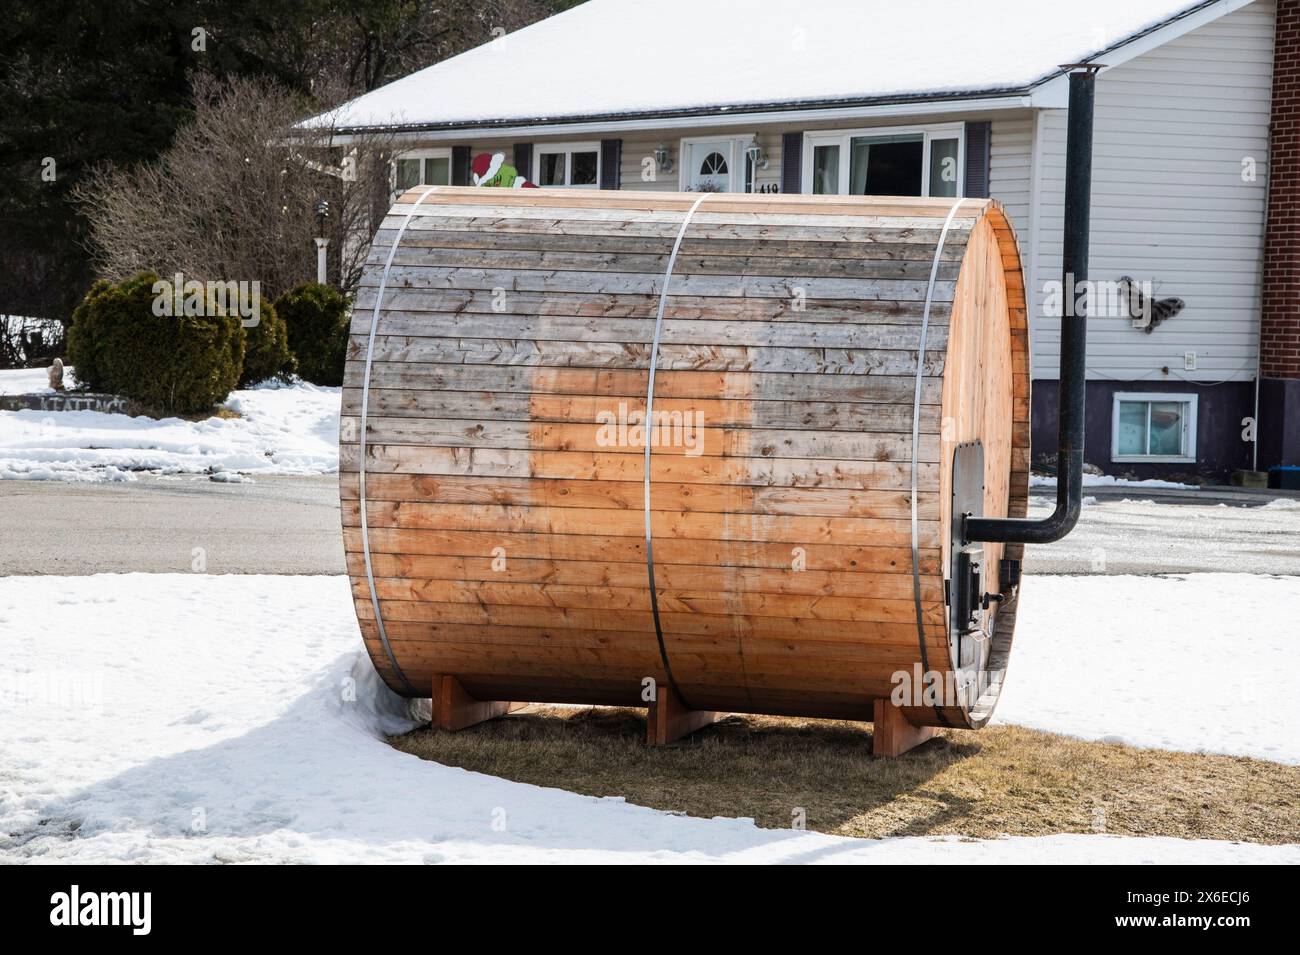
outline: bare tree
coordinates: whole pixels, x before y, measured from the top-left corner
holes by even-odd
[[[0,369],[44,366],[63,349],[64,326],[56,320],[32,317],[0,314]]]
[[[326,5],[328,13],[319,23],[319,49],[328,50],[328,55],[320,56],[312,64],[314,78],[345,87],[354,96],[493,40],[502,32],[511,32],[575,5],[579,0],[333,0]]]
[[[297,128],[297,121],[315,110],[292,93],[262,80],[235,79],[222,83],[207,77],[195,77],[196,114],[157,161],[126,169],[108,166],[97,169],[74,193],[89,221],[97,268],[104,277],[119,280],[149,268],[166,277],[176,272],[200,281],[260,281],[263,296],[272,297],[302,282],[315,280],[316,270],[317,203],[324,199],[330,211],[323,235],[331,240],[330,276],[346,294],[357,285],[370,237],[388,207],[391,142],[382,134],[356,138],[344,146],[335,145],[329,128]]]

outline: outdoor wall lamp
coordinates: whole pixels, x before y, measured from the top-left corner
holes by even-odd
[[[673,162],[668,149],[662,142],[654,149],[654,159],[657,167],[661,172],[670,173],[673,168]]]

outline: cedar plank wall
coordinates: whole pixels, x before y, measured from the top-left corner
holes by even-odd
[[[917,311],[920,308],[920,286],[914,286],[905,277],[913,273],[922,279],[930,270],[929,249],[935,237],[931,234],[928,238],[926,236],[913,236],[914,225],[900,231],[900,239],[905,233],[907,237],[914,238],[915,249],[897,249],[892,251],[888,243],[881,245],[879,237],[859,236],[858,241],[862,243],[861,249],[867,254],[844,256],[834,263],[813,260],[807,264],[787,263],[796,269],[794,274],[804,274],[802,270],[806,268],[823,277],[814,278],[812,282],[823,290],[822,294],[838,290],[854,292],[854,298],[859,296],[875,301],[877,293],[883,290],[876,287],[899,281],[900,272],[903,275],[903,287],[900,287],[900,293],[909,296],[902,300],[910,303],[910,320],[897,323],[887,322],[881,326],[876,319],[855,329],[852,322],[842,325],[840,319],[834,319],[830,324],[819,326],[818,336],[840,336],[852,335],[851,341],[856,341],[860,335],[865,346],[867,339],[893,340],[895,336],[915,334]],[[392,474],[384,473],[390,469],[378,466],[373,475],[374,484],[371,489],[378,495],[373,511],[382,520],[376,526],[377,531],[385,522],[396,522],[394,525],[430,530],[436,526],[433,521],[454,521],[446,527],[464,532],[465,521],[469,519],[477,533],[479,515],[464,515],[460,511],[464,509],[444,504],[433,504],[416,498],[401,497],[396,499],[414,502],[409,509],[393,503],[391,498],[388,504],[379,499],[385,497],[384,490],[402,487],[401,493],[406,494],[408,492],[425,495],[430,484],[443,480],[434,476],[431,483],[422,478],[410,487],[403,487],[400,480],[395,484]],[[957,374],[957,365],[949,369],[945,360],[946,381],[941,398],[945,421],[950,416],[958,422],[957,438],[966,434],[960,423],[971,414],[969,421],[975,433],[985,433],[977,424],[979,417],[985,410],[990,410],[992,421],[1010,431],[1009,409],[986,409],[985,400],[990,392],[997,391],[980,385],[985,385],[988,377],[1006,382],[1006,370],[1000,375],[990,375],[989,370],[997,363],[989,360],[975,364],[968,361],[965,366],[965,384],[950,392],[948,385],[955,384],[960,378]],[[442,335],[420,336],[413,342],[404,338],[401,326],[390,326],[389,330],[379,337],[378,355],[382,362],[402,356],[409,368],[424,361],[421,357],[437,353],[436,349],[450,349],[452,355],[463,345],[458,335],[465,333],[463,329],[460,332],[446,332]],[[393,473],[409,470],[408,464],[417,460],[408,456],[413,452],[401,449],[409,449],[413,444],[404,438],[415,436],[415,432],[408,430],[419,422],[407,416],[395,416],[392,420],[372,419],[372,429],[367,430],[377,442],[374,446],[377,449],[382,444],[389,445],[385,454],[372,456],[377,462],[385,462],[393,467]],[[956,314],[971,319],[963,325],[954,320],[947,323],[947,329],[963,329],[960,340],[965,344],[957,348],[956,354],[979,355],[979,347],[991,348],[993,354],[1000,354],[1001,350],[997,348],[996,339],[986,336],[981,331],[990,323],[980,320],[977,312],[973,311],[977,302],[984,302],[989,314],[1000,315],[996,298],[983,299],[981,296],[971,294],[965,298],[965,308]],[[895,520],[878,516],[869,519],[869,522],[862,522],[858,524],[837,522],[834,525],[826,525],[824,529],[817,531],[820,540],[824,540],[827,534],[837,535],[834,547],[840,547],[842,541],[851,542],[851,538],[848,541],[844,541],[844,535],[857,532],[865,535],[864,541],[869,541],[869,547],[878,547],[891,533],[906,535],[906,520]],[[760,369],[757,372],[760,377],[764,374],[761,369],[769,362],[776,368],[785,369],[786,368],[795,368],[806,362],[808,356],[801,357],[806,348],[786,348],[786,354],[784,356],[770,354],[786,346],[777,345],[773,339],[780,337],[777,333],[781,330],[778,326],[749,328],[746,334],[753,335],[757,331],[760,344],[754,346],[755,349],[753,368]],[[572,531],[562,529],[577,526],[587,527],[587,524],[575,524],[574,521],[585,521],[588,520],[582,513],[562,507],[556,509],[561,513],[551,516],[548,512],[531,512],[531,516],[513,513],[514,505],[506,505],[501,516],[513,523],[519,520],[520,526],[534,526],[531,522],[546,520],[549,533],[557,533],[561,537],[575,536]],[[870,382],[869,387],[873,393],[879,388],[901,387],[901,395],[910,398],[911,387],[906,377],[896,379],[891,382],[892,373],[885,370],[896,367],[910,374],[911,365],[903,348],[903,354],[895,354],[899,349],[885,347],[884,352],[893,357],[881,358],[879,362],[871,366],[879,373],[863,380],[862,384]],[[734,525],[729,524],[725,530],[726,540],[739,540],[740,542],[751,539],[747,535],[758,533],[765,540],[770,532],[779,526],[785,526],[784,534],[796,529],[796,522],[801,527],[806,523],[802,516],[792,517],[789,521],[769,520],[770,515],[761,515],[761,520],[755,520],[753,527],[746,526],[745,520]],[[471,444],[479,444],[484,433],[490,438],[494,432],[499,432],[496,439],[499,442],[513,426],[508,422],[493,424],[482,434],[461,432],[458,435],[443,429],[440,423],[437,430],[424,432],[428,439],[425,444],[434,441],[438,447],[465,447],[468,440]],[[493,202],[520,204],[538,202],[562,205],[566,200],[562,197],[548,199],[546,193],[516,192],[494,197],[482,190],[469,190],[460,193],[462,201],[472,201],[480,204],[489,204]],[[457,273],[462,266],[447,258],[447,250],[438,251],[437,260],[442,264],[431,267],[444,270],[444,275],[429,282],[429,288],[459,287],[457,279],[468,279],[470,283],[477,283],[481,289],[491,284],[490,276],[459,276]],[[701,288],[718,287],[720,281],[723,287],[729,290],[732,271],[736,267],[733,261],[724,266],[721,274],[725,277],[719,279],[708,269],[717,267],[709,265],[708,263],[697,263],[693,268],[698,270],[695,274],[684,275],[682,281],[688,294],[691,288]],[[989,243],[981,247],[986,259],[973,261],[984,261],[986,272],[962,272],[963,280],[974,282],[976,288],[983,287],[979,278],[982,273],[985,276],[991,275],[1004,264],[1019,265],[1013,253],[1007,253]],[[414,240],[400,253],[397,261],[399,272],[395,274],[398,281],[414,273],[419,268],[430,268],[431,266],[418,264],[429,255],[421,251],[421,245]],[[538,447],[544,443],[546,447],[559,447],[560,445],[556,443],[570,441],[570,437],[564,433],[570,427],[559,422],[547,425],[535,438],[530,433],[528,446]],[[368,287],[370,291],[363,291],[362,298],[359,301],[359,311],[353,318],[353,350],[354,358],[370,317],[365,309],[366,295],[373,295],[374,270],[371,271]],[[641,540],[639,523],[628,518],[624,509],[614,508],[610,510],[611,527],[621,525],[624,529],[622,536],[632,548]],[[492,210],[482,228],[482,235],[462,234],[462,240],[474,239],[477,242],[471,248],[491,247],[499,240],[496,236],[486,233],[496,229],[500,222],[500,211],[488,205],[484,206]],[[910,211],[919,211],[922,209],[928,210],[932,230],[947,212],[947,203],[943,201],[911,200],[906,204]],[[553,274],[548,269],[531,270],[528,285],[550,288],[558,282],[589,281],[589,279],[563,279],[565,269]],[[528,361],[526,364],[534,367],[525,375],[520,378],[513,377],[519,372],[513,361],[509,367],[509,380],[530,382],[528,389],[535,400],[541,393],[536,386],[540,381],[536,368],[547,362]],[[533,219],[533,227],[542,243],[540,255],[552,256],[555,260],[564,258],[564,254],[555,256],[548,250],[554,239],[554,230],[545,221],[545,216],[540,223]],[[846,381],[843,375],[798,376],[808,380],[800,384],[801,392],[811,386],[830,387],[833,384],[837,391],[842,390]],[[646,285],[647,280],[642,273],[640,279],[633,275],[624,275],[615,270],[615,274],[605,276],[606,281],[618,279],[618,283],[609,287],[645,288],[644,295],[653,291],[653,283]],[[945,245],[945,256],[949,263],[947,267],[951,273],[962,251],[963,237],[961,228],[949,235],[948,243]],[[813,466],[818,458],[813,454],[814,444],[791,448],[792,458],[800,469]],[[349,461],[349,448],[346,444],[341,462],[344,470],[341,480],[344,493],[345,521],[348,520],[348,493],[354,485],[346,472],[353,461]],[[345,410],[355,410],[357,401],[359,371],[353,364],[351,375],[351,386],[350,389],[347,390],[344,397]],[[1023,389],[1026,384],[1024,342],[1021,339],[1018,351],[1020,358],[1010,370],[1016,377],[1017,387]],[[608,358],[602,360],[602,363],[612,361],[615,363],[631,361],[635,372],[630,378],[634,379],[644,373],[636,367],[635,356],[629,360],[624,351],[610,348],[603,349]],[[571,406],[574,402],[567,400],[574,390],[567,385],[564,388],[550,388],[558,396],[564,400],[551,402],[552,407],[565,409],[561,413],[566,420]],[[625,462],[607,462],[617,470],[611,472],[611,477],[618,478],[622,473],[621,468],[627,466],[635,477],[641,467],[640,454],[629,455],[633,459]],[[393,411],[406,406],[410,398],[401,388],[392,389],[393,381],[389,382],[390,393],[388,398],[380,398],[381,403],[386,400],[400,403],[392,406]],[[1018,454],[1017,461],[1019,463],[1017,492],[1013,499],[1022,507],[1024,498],[1025,462]],[[884,445],[878,446],[869,459],[864,459],[867,471],[873,473],[887,463],[881,455]],[[726,354],[710,359],[710,361],[722,361],[725,364],[742,361],[746,362],[746,378],[748,379],[750,363],[752,361],[747,355],[736,355],[736,354]],[[699,515],[676,515],[674,507],[665,514],[675,524],[699,524]],[[559,353],[553,350],[557,346],[548,345],[555,375],[549,375],[557,382],[562,378],[572,378],[572,372],[566,371],[560,376],[560,365],[555,360]],[[765,286],[764,280],[756,280],[753,289],[756,297],[741,306],[747,309],[760,305],[765,295],[760,290]],[[444,307],[453,307],[459,316],[459,305],[463,305],[463,301],[443,301],[439,295],[425,296],[425,304],[441,304]],[[927,363],[934,361],[934,355],[942,346],[939,344],[940,337],[946,325],[936,324],[935,328],[931,330],[935,350],[927,355]],[[689,198],[661,198],[654,201],[680,211],[689,203]],[[1014,432],[1023,450],[1024,428],[1028,424],[1023,420],[1024,404],[1017,401],[1016,407],[1021,420]],[[607,205],[617,202],[616,197],[602,195],[600,197],[585,195],[578,202]],[[399,304],[392,299],[389,300],[390,309],[403,309],[413,307],[416,299],[422,298],[420,293],[406,293],[407,304]],[[455,195],[432,198],[424,213],[432,216],[431,207],[441,201],[446,205],[454,205],[456,199]],[[845,447],[863,440],[853,428],[849,433],[834,439],[845,443]],[[459,372],[466,369],[472,370],[476,376],[484,372],[493,370],[488,366],[477,363],[465,367],[460,365],[453,366]],[[808,490],[812,485],[806,479],[794,482],[801,490],[797,494],[804,498],[811,494],[815,496],[820,492]],[[671,236],[674,225],[670,217],[666,224],[662,223],[657,228],[660,239]],[[1008,442],[995,440],[996,427],[987,434],[989,441],[986,443],[990,449],[998,447],[1000,445],[1005,450]],[[680,375],[684,372],[680,369],[676,373],[669,367],[672,361],[683,361],[682,354],[663,365],[666,373],[664,385],[669,385],[668,375]],[[561,458],[567,457],[567,453],[549,454],[548,458],[554,458],[552,461],[549,461],[545,467],[550,468],[566,463]],[[365,603],[365,588],[359,581],[353,581],[363,602],[360,604],[363,620],[368,604]],[[1013,306],[1017,325],[1023,322],[1023,309],[1020,303],[1024,300],[1017,297]],[[737,708],[741,704],[730,698],[715,707],[711,701],[706,704],[707,708]],[[644,309],[638,322],[645,324],[649,310],[653,309],[653,298],[639,305]],[[886,573],[896,573],[902,592],[908,594],[906,572],[888,571]],[[897,256],[909,250],[913,255],[901,259],[881,259],[883,266],[880,263],[873,263],[873,258],[881,256]],[[939,462],[938,446],[925,451],[927,462]],[[640,579],[635,576],[643,565],[636,564],[634,549],[628,562],[633,570],[633,579]],[[665,528],[669,533],[664,537],[663,543],[672,546],[676,537],[672,527]],[[744,555],[745,563],[737,564],[729,561],[716,561],[719,566],[748,566],[751,558]],[[1000,228],[1000,215],[991,228],[999,228],[999,236],[1010,238],[1010,229]],[[827,362],[824,349],[819,348],[815,360],[820,368]],[[911,612],[911,601],[904,597],[900,600],[904,606],[897,609],[906,615]],[[842,279],[833,278],[836,273],[849,272],[845,277],[850,278],[851,290],[844,287],[846,283]],[[684,583],[680,585],[682,587],[700,586],[692,583],[694,571],[688,571]],[[587,383],[591,376],[583,373],[578,388],[587,388],[592,386]],[[701,563],[697,559],[680,559],[682,566],[688,567]],[[779,414],[786,414],[784,402],[774,403],[777,407],[770,409]],[[775,287],[766,282],[769,289],[766,298],[784,297],[784,294],[774,295]],[[1013,289],[1019,293],[1019,273],[1011,276]],[[540,697],[506,695],[498,698],[547,699],[547,696]],[[753,429],[735,429],[737,439],[751,433]],[[882,271],[893,278],[874,278],[871,270]],[[470,317],[471,321],[495,323],[495,317],[490,316],[487,319]],[[748,390],[752,383],[746,380],[741,397],[755,393]],[[397,576],[410,576],[413,572],[408,564]],[[699,371],[692,366],[684,373],[694,379]],[[390,596],[402,592],[390,590],[387,599],[391,600],[405,600],[407,598]],[[667,550],[664,553],[666,573],[670,569],[671,561]],[[702,329],[699,333],[707,337],[718,332],[713,329]],[[907,428],[908,417],[905,412],[899,421],[904,430]],[[413,321],[409,317],[402,318],[399,313],[389,317],[398,321]],[[836,243],[848,241],[849,237],[843,235],[834,236]],[[354,573],[357,572],[355,563],[355,535],[352,536]],[[781,706],[794,706],[797,701],[789,697]],[[931,582],[933,590],[938,593],[939,583],[936,576]],[[661,465],[673,462],[671,458],[666,459],[661,454],[658,459]],[[740,413],[747,416],[753,413],[747,406],[742,406]],[[885,418],[887,415],[874,408],[873,417]],[[941,651],[946,650],[946,640],[941,640],[936,649]],[[635,673],[645,673],[644,663],[638,663]],[[994,474],[1005,477],[1005,472],[993,465]],[[933,474],[927,480],[927,488],[934,484],[936,478]],[[711,605],[717,605],[713,595],[699,599],[704,601],[714,601]],[[644,341],[645,335],[633,334],[634,341]],[[584,460],[578,466],[586,470],[592,465]],[[466,682],[466,689],[478,693],[472,683]],[[541,463],[540,458],[534,457],[528,467]],[[785,314],[783,307],[773,310],[774,315]],[[484,512],[491,508],[500,508],[500,504],[483,506]],[[954,346],[950,343],[946,356],[951,358]],[[802,541],[806,531],[797,531],[801,535],[792,539]],[[908,444],[903,441],[895,446],[895,452]],[[548,473],[544,470],[537,476],[548,480]],[[383,242],[377,243],[377,253],[382,254]],[[418,600],[427,601],[428,595],[422,592]],[[936,503],[943,498],[942,493],[931,499]],[[420,470],[418,474],[429,475],[437,472]],[[930,427],[938,428],[937,420],[931,419]],[[385,586],[390,587],[401,587],[390,580]],[[706,383],[711,392],[716,383],[711,381]],[[835,468],[836,475],[842,474],[838,461]],[[911,632],[907,632],[906,645],[910,646]],[[579,269],[578,275],[588,276],[590,273]],[[894,566],[895,557],[888,557],[891,568]],[[724,482],[724,490],[731,487],[730,480]],[[477,259],[477,252],[468,256],[472,261]],[[840,226],[833,227],[833,232],[843,232]],[[559,341],[567,341],[567,335],[561,334]],[[385,373],[391,375],[395,368],[389,367]],[[590,343],[583,344],[584,350],[590,350]],[[621,606],[612,609],[621,611],[629,608]],[[767,485],[765,477],[757,486]],[[534,301],[540,301],[535,293],[526,293],[534,296]],[[567,473],[560,467],[559,473],[560,477]],[[505,356],[507,360],[523,353]],[[839,359],[832,359],[832,365],[838,365]],[[647,273],[652,277],[657,274],[657,270]],[[609,456],[628,458],[627,454]],[[624,338],[615,339],[611,344],[616,344]],[[734,462],[741,459],[728,455]],[[416,224],[416,235],[419,234],[419,223]],[[1005,616],[1005,611],[999,613],[999,619]],[[420,440],[413,443],[418,448],[421,443]],[[459,324],[463,320],[459,317],[454,320]],[[1005,392],[1007,398],[1010,398],[1010,389]],[[880,685],[887,685],[887,680],[880,681]],[[990,480],[989,488],[997,486]],[[880,621],[883,625],[891,622],[889,620]],[[783,460],[779,454],[773,460]],[[996,461],[996,456],[988,459],[990,462]],[[888,489],[894,489],[896,485],[889,484]],[[854,208],[848,202],[845,205],[847,208]],[[766,205],[767,203],[752,203],[753,205]],[[851,350],[857,356],[860,350]],[[785,377],[784,373],[779,373],[778,378]],[[828,705],[821,699],[819,705]],[[732,306],[743,303],[733,301]],[[532,415],[532,406],[529,406],[529,414]],[[681,323],[676,323],[680,333]],[[615,331],[615,326],[611,326],[609,331]],[[686,535],[698,540],[696,535]],[[608,265],[601,272],[608,272]],[[681,348],[682,344],[669,347]],[[615,522],[614,517],[623,514]],[[770,616],[767,612],[758,616]],[[427,680],[428,674],[424,674],[422,678]],[[515,693],[512,687],[507,693]],[[458,374],[463,385],[465,380]],[[796,209],[799,202],[792,203]],[[497,371],[506,371],[504,366]],[[644,205],[640,199],[636,204]],[[927,520],[927,524],[938,524]],[[897,499],[893,506],[899,506]],[[512,394],[517,388],[512,386]],[[707,476],[701,471],[699,476]],[[558,265],[558,262],[552,262],[551,265]],[[763,468],[767,467],[766,463],[761,464]],[[669,582],[670,578],[666,577],[664,581]],[[456,600],[457,604],[466,601]],[[601,700],[593,698],[594,703]],[[632,202],[629,198],[622,201]],[[645,263],[641,263],[641,268],[645,267]],[[770,345],[765,343],[771,341],[774,343]],[[400,457],[395,451],[401,451]],[[774,710],[776,713],[786,710]],[[804,200],[804,205],[808,205],[807,200]],[[509,322],[510,318],[501,319]],[[355,453],[355,446],[350,449]],[[806,435],[806,432],[800,432],[801,435]],[[596,543],[603,548],[604,544]],[[425,390],[426,398],[429,390]],[[711,397],[709,401],[717,401]],[[854,476],[854,484],[858,477]],[[639,589],[638,594],[644,595]],[[741,209],[747,215],[747,210]],[[743,545],[740,549],[746,551]],[[480,354],[487,354],[480,350]],[[391,574],[385,574],[385,576],[393,576]],[[791,326],[784,327],[789,330]]]

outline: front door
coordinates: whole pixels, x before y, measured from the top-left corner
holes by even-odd
[[[687,185],[690,191],[703,192],[725,192],[731,190],[732,176],[732,142],[728,140],[691,143],[689,148],[690,160]]]

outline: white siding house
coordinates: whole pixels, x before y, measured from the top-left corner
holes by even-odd
[[[1093,176],[1091,275],[1097,279],[1132,275],[1152,279],[1157,295],[1184,298],[1185,310],[1148,336],[1118,317],[1093,317],[1089,323],[1089,370],[1097,377],[1201,382],[1253,380],[1258,354],[1259,274],[1264,231],[1274,5],[1271,0],[1260,0],[1102,73],[1097,81]],[[1065,115],[1059,110],[1040,111],[1041,170],[1037,182],[1040,232],[1028,270],[1040,278],[1059,274],[1065,155]],[[1059,356],[1059,327],[1040,315],[1035,330],[1035,378],[1054,378]],[[1184,368],[1187,352],[1195,355],[1195,369]]]
[[[327,118],[342,134],[375,127],[394,130],[408,149],[394,185],[472,182],[472,159],[499,153],[524,176],[543,185],[655,190],[816,191],[993,196],[1005,205],[1021,242],[1027,285],[1039,305],[1032,318],[1035,452],[1054,452],[1059,327],[1044,307],[1051,282],[1059,282],[1065,161],[1065,63],[1091,61],[1107,65],[1097,80],[1090,277],[1095,280],[1133,279],[1158,299],[1181,298],[1184,307],[1148,332],[1121,315],[1089,316],[1087,460],[1112,473],[1225,475],[1251,466],[1255,448],[1243,436],[1244,418],[1254,418],[1259,359],[1261,274],[1265,241],[1275,0],[1096,0],[1084,6],[1008,0],[970,4],[925,0],[899,5],[876,0],[782,0],[761,11],[727,0],[665,0],[652,6],[621,0],[592,0],[578,8],[361,97]],[[715,22],[740,23],[734,33],[680,29],[687,22]],[[482,88],[492,72],[505,78],[500,91]],[[874,167],[871,155],[892,157]]]

